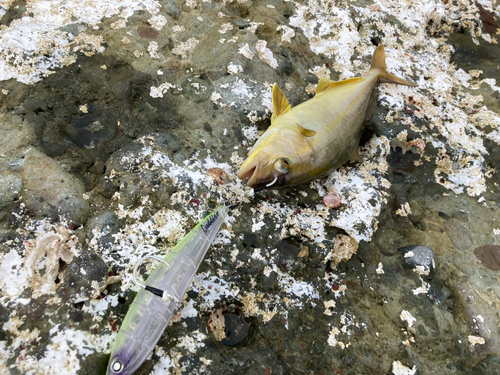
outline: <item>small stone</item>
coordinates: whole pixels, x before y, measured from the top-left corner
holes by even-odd
[[[223,169],[216,167],[207,170],[207,176],[213,178],[219,185],[223,185],[229,183],[230,179],[228,175]]]
[[[336,194],[331,193],[323,197],[323,201],[324,205],[328,208],[335,208],[341,205],[341,201],[340,197]]]
[[[141,38],[150,39],[157,39],[159,36],[159,32],[153,28],[146,26],[139,26],[137,30],[138,33]]]
[[[398,249],[403,255],[403,266],[412,270],[419,275],[422,276],[433,277],[436,267],[435,262],[435,255],[433,251],[429,248],[425,246],[413,245],[404,247]]]
[[[82,250],[77,258],[76,256],[69,266],[64,272],[63,280],[58,290],[58,295],[64,299],[70,299],[74,303],[98,297],[108,284],[110,284],[110,279],[108,279],[108,270],[109,266],[105,263],[100,256],[93,252],[86,250]]]
[[[486,267],[492,270],[500,271],[500,246],[496,245],[487,245],[474,249],[474,253],[477,259]]]
[[[49,157],[37,151],[31,150],[26,155],[26,159],[22,174],[24,182],[22,193],[23,200],[27,207],[36,218],[50,217],[51,219],[65,218],[71,223],[78,226],[84,223],[88,215],[89,209],[88,202],[82,197],[86,190],[83,182],[76,177],[64,171],[56,161]]]
[[[226,337],[221,340],[221,344],[228,346],[235,346],[242,342],[247,336],[249,332],[250,324],[246,322],[242,313],[238,309],[234,313],[224,312],[223,315],[225,319],[225,335]]]
[[[298,258],[303,258],[308,256],[309,254],[309,248],[307,246],[303,246],[301,250],[298,255],[300,257]]]

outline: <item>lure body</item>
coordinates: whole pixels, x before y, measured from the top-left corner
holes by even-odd
[[[209,247],[216,235],[228,211],[227,207],[221,205],[216,210],[206,217],[175,246],[163,259],[170,267],[163,262],[158,265],[148,278],[146,282],[147,287],[165,292],[163,298],[145,289],[138,292],[122,324],[113,347],[107,372],[110,375],[124,375],[133,374],[140,366],[153,349],[172,317],[176,312],[178,302],[182,300]]]

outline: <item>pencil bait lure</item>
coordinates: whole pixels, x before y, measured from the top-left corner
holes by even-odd
[[[134,279],[143,289],[138,292],[125,317],[112,349],[107,371],[108,375],[124,375],[133,374],[140,366],[153,349],[173,315],[177,313],[182,300],[209,247],[216,235],[228,211],[227,207],[221,205],[216,210],[206,217],[173,248],[164,258],[149,256],[142,258],[136,265],[134,271]],[[137,281],[136,274],[139,265],[147,258],[158,259],[160,263],[143,284]]]

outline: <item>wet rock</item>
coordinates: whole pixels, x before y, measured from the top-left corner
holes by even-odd
[[[34,129],[27,121],[23,121],[22,116],[13,115],[6,113],[0,113],[0,132],[2,135],[0,138],[0,149],[2,154],[9,156],[9,153],[13,152],[21,148],[27,149],[29,144],[30,144],[34,141],[35,137]],[[22,153],[18,153],[17,157],[22,157]]]
[[[215,84],[215,91],[220,94],[219,102],[223,105],[229,105],[244,116],[251,112],[255,113],[259,116],[263,116],[268,113],[270,113],[270,107],[268,107],[263,105],[262,96],[267,90],[260,84],[252,81],[244,77],[240,77],[235,75],[231,75],[219,79]],[[272,105],[270,101],[268,105]]]
[[[23,182],[21,177],[16,174],[8,173],[0,174],[0,210],[2,210],[9,206],[19,194],[21,190]]]
[[[406,193],[405,191],[393,189],[393,204],[394,216],[393,214],[394,223],[399,227],[403,229],[413,229],[414,227],[410,220],[409,220],[408,216],[411,212]]]
[[[101,142],[108,141],[115,136],[116,128],[118,117],[114,111],[108,109],[106,110],[102,110],[93,105],[89,105],[87,110],[92,113],[79,117],[74,117],[71,123],[67,128],[68,132],[75,143],[82,148],[96,148]]]
[[[87,241],[90,243],[94,242],[99,248],[104,247],[109,247],[113,245],[114,241],[113,234],[117,233],[118,230],[117,225],[117,218],[116,214],[112,211],[105,211],[97,216],[93,217],[87,221],[86,225],[87,233]]]
[[[473,245],[471,232],[463,225],[456,220],[451,218],[443,220],[443,227],[444,227],[448,237],[455,247],[461,250],[465,250],[469,249]]]
[[[86,190],[83,183],[76,177],[64,171],[59,164],[47,156],[36,150],[32,150],[27,154],[22,174],[24,185],[22,191],[22,198],[28,209],[36,218],[49,217],[54,220],[64,218],[74,225],[80,225],[84,223],[88,215],[89,207],[87,201],[82,197]]]
[[[180,10],[177,7],[174,0],[168,0],[163,6],[164,8],[166,13],[175,19],[176,19],[180,18],[181,14]]]
[[[37,113],[42,112],[47,110],[47,105],[44,100],[37,98],[28,98],[24,101],[23,106],[26,110],[35,112]]]
[[[474,365],[489,355],[500,355],[500,337],[498,331],[499,320],[496,309],[490,305],[490,303],[486,301],[473,289],[470,286],[463,284],[452,287],[459,301],[461,311],[469,325],[467,335],[463,340],[468,346],[469,359],[464,363],[470,367],[472,361]]]
[[[479,261],[486,267],[492,270],[500,271],[500,246],[496,245],[486,245],[475,249],[474,254]]]
[[[424,246],[413,245],[404,247],[398,249],[403,255],[403,266],[406,268],[411,269],[420,276],[424,276],[430,278],[434,276],[436,268],[435,255],[431,248]]]
[[[197,103],[205,101],[209,99],[213,91],[213,87],[211,83],[208,79],[203,79],[195,77],[191,78],[187,78],[182,84],[183,92],[182,90],[182,95],[188,99],[193,101]]]

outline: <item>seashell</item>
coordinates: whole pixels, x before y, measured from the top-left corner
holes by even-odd
[[[223,169],[216,167],[207,170],[207,176],[212,177],[218,184],[223,185],[229,182],[230,180],[229,176],[227,174]]]
[[[328,208],[335,208],[341,205],[341,200],[339,196],[335,194],[331,193],[323,197],[323,204]]]

